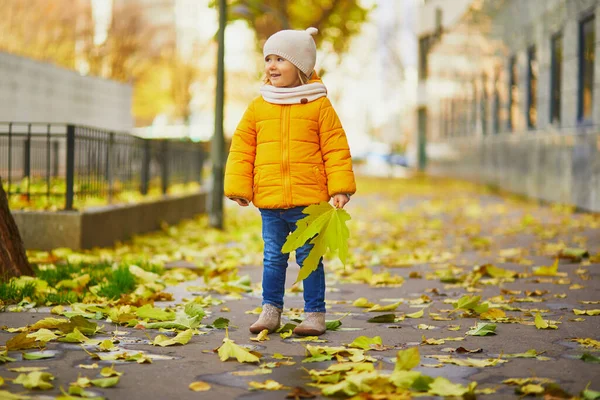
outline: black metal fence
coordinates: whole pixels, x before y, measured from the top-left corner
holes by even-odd
[[[0,123],[0,176],[10,201],[22,200],[24,204],[60,204],[59,209],[72,210],[94,199],[111,204],[117,195],[159,193],[166,194],[173,184],[201,183],[205,149],[203,144],[188,141],[145,139],[122,133],[89,127],[64,124],[15,123]]]

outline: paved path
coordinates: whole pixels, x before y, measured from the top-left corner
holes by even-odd
[[[577,358],[585,352],[600,357],[598,349],[585,349],[570,338],[600,339],[600,316],[575,316],[573,309],[599,309],[600,305],[580,302],[600,300],[600,215],[572,214],[556,207],[542,206],[444,181],[402,184],[381,180],[364,184],[366,194],[354,196],[347,209],[353,217],[351,250],[355,268],[344,273],[328,273],[328,319],[342,318],[342,327],[356,329],[326,333],[322,338],[329,342],[311,344],[335,346],[351,343],[358,336],[380,336],[390,350],[368,353],[379,360],[381,372],[394,370],[394,358],[398,350],[418,345],[422,363],[416,369],[432,377],[441,376],[465,385],[475,380],[480,388],[494,388],[496,393],[478,397],[494,399],[517,398],[515,387],[501,383],[508,378],[542,377],[554,380],[567,392],[576,395],[591,381],[591,389],[600,391],[600,364],[587,363]],[[259,291],[242,295],[242,300],[227,300],[226,296],[212,294],[225,300],[224,304],[212,307],[212,314],[202,322],[211,322],[220,316],[230,319],[229,337],[239,344],[251,346],[269,363],[276,352],[292,357],[296,365],[273,368],[271,375],[237,376],[231,372],[253,370],[256,365],[220,361],[212,350],[220,346],[225,330],[208,330],[206,335],[194,336],[186,346],[160,348],[149,346],[145,332],[137,329],[118,327],[123,333],[121,346],[129,351],[140,350],[169,358],[149,364],[117,363],[116,369],[125,373],[115,388],[93,390],[109,399],[185,399],[207,398],[282,399],[288,391],[248,391],[248,382],[272,379],[287,386],[318,390],[305,385],[311,381],[304,369],[324,369],[333,362],[303,364],[305,344],[271,335],[271,340],[258,343],[252,342],[247,328],[257,317],[247,312],[260,305]],[[0,365],[0,376],[13,379],[17,373],[7,371],[7,367],[46,366],[57,378],[54,383],[65,388],[80,375],[91,376],[89,371],[77,368],[79,364],[91,364],[90,357],[77,346],[50,342],[48,348],[58,350],[57,358],[41,361],[20,361]],[[448,302],[468,293],[479,295],[497,307],[503,307],[512,324],[497,322],[496,335],[483,337],[464,334],[481,319],[446,312],[453,307]],[[428,356],[449,355],[462,360],[468,357],[443,351],[460,347],[482,350],[469,357],[487,359],[534,349],[550,359],[545,360],[516,358],[495,366],[480,368],[447,364],[437,368],[438,361]],[[402,300],[395,313],[399,317],[425,308],[425,317],[384,324],[368,323],[366,319],[383,313],[367,313],[351,304],[359,296],[383,305]],[[557,276],[533,276],[534,266],[551,266],[563,246],[586,248],[593,258],[576,262],[561,258]],[[23,326],[50,315],[44,312],[0,313],[1,325],[11,327]],[[500,281],[474,275],[474,267],[489,264],[518,273],[518,278]],[[403,285],[372,285],[357,282],[368,271],[404,277]],[[202,278],[168,289],[176,296],[173,304],[197,294],[185,287],[202,285]],[[286,320],[303,305],[302,293],[287,293],[286,298]],[[558,329],[540,330],[533,325],[535,310],[540,311],[544,320],[557,321]],[[211,391],[194,393],[188,389],[189,383],[199,380],[211,383]],[[440,345],[422,344],[423,335],[427,338],[465,337],[463,341],[449,341]],[[239,275],[249,274],[253,283],[260,282],[260,267],[242,267]],[[293,262],[288,275],[288,289],[294,280],[297,268]],[[3,388],[24,394],[22,387],[8,383]],[[15,335],[0,330],[0,344]],[[448,322],[431,318],[435,315],[453,318]],[[116,327],[107,323],[106,331],[111,333]],[[419,324],[429,325],[431,329],[418,329]],[[59,394],[57,389],[42,394]],[[417,304],[423,295],[426,303]],[[457,331],[447,329],[460,325]],[[150,331],[152,338],[159,332]]]

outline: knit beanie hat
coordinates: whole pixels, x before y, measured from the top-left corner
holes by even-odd
[[[318,29],[311,27],[305,30],[282,30],[270,36],[263,47],[263,54],[265,58],[270,54],[281,56],[293,64],[308,77],[310,77],[314,69],[316,61],[316,46],[312,36],[318,34]]]

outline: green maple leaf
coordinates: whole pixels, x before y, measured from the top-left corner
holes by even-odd
[[[469,391],[469,389],[459,384],[456,384],[443,377],[437,377],[430,383],[430,387],[428,393],[429,394],[447,397],[448,396],[454,396],[458,397],[462,396]]]
[[[474,327],[466,333],[467,335],[478,336],[495,335],[496,324],[490,323],[477,323],[476,327]]]
[[[54,379],[54,376],[49,373],[39,371],[35,371],[27,374],[24,373],[19,375],[12,383],[24,385],[23,386],[28,389],[35,389],[48,390],[53,388],[53,385],[49,382]]]
[[[306,207],[303,211],[307,216],[297,222],[297,229],[289,235],[282,249],[282,253],[288,253],[304,245],[309,241],[313,246],[304,262],[296,280],[298,282],[308,277],[313,271],[317,269],[319,261],[328,249],[332,252],[337,252],[339,258],[345,266],[347,262],[348,254],[348,245],[349,231],[345,223],[352,218],[344,209],[337,209],[326,202],[321,203]]]
[[[409,371],[413,368],[419,365],[420,361],[420,355],[418,347],[412,347],[405,350],[398,351],[396,358],[396,363],[394,371]]]
[[[218,349],[218,354],[221,361],[225,361],[231,358],[235,358],[238,362],[243,363],[245,362],[250,363],[258,362],[260,361],[259,357],[251,353],[247,349],[240,346],[235,343],[227,337],[223,339],[223,343]]]
[[[168,338],[167,336],[160,334],[153,340],[152,344],[157,345],[162,347],[180,344],[183,345],[187,344],[191,340],[193,333],[191,329],[181,332],[179,332],[176,336],[172,338]]]
[[[382,345],[382,340],[380,336],[376,336],[372,338],[370,338],[366,336],[359,336],[359,337],[355,339],[352,343],[348,344],[348,347],[357,348],[365,350],[367,350],[371,349],[371,345]]]

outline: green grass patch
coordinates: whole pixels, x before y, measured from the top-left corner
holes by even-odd
[[[136,277],[129,271],[129,264],[134,264],[147,271],[161,275],[165,271],[162,266],[145,262],[134,262],[124,263],[115,268],[113,264],[108,262],[96,263],[66,263],[45,266],[33,265],[36,278],[47,282],[50,288],[59,288],[56,293],[36,293],[36,282],[19,283],[13,279],[6,282],[0,282],[0,300],[4,305],[15,304],[28,297],[39,305],[67,305],[81,301],[89,292],[90,287],[99,286],[98,296],[105,297],[109,299],[118,299],[124,294],[129,294],[137,288]],[[67,286],[60,288],[59,282],[74,280],[86,274],[90,277],[89,282],[83,287]]]
[[[54,305],[65,305],[75,303],[80,301],[83,296],[71,291],[70,292],[66,292],[52,293],[48,294],[42,301],[43,304],[47,306]]]
[[[122,294],[128,294],[135,290],[136,284],[134,275],[129,270],[128,266],[119,266],[118,268],[112,271],[112,275],[107,282],[101,285],[98,295],[104,297],[111,299],[116,299],[120,298]]]
[[[20,302],[23,298],[28,297],[32,298],[35,293],[35,288],[36,286],[34,282],[28,282],[21,286],[18,285],[17,282],[10,280],[12,281],[6,282],[0,282],[0,300],[7,304]]]

